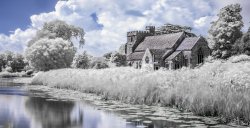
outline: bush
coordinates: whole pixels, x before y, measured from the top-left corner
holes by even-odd
[[[12,73],[13,71],[11,67],[6,67],[5,70],[7,72]]]
[[[107,62],[104,58],[100,57],[93,57],[90,62],[90,68],[95,69],[102,69],[110,67],[109,66],[107,63]]]
[[[250,60],[250,56],[242,54],[243,55],[235,56],[234,56],[230,58],[229,59],[230,62],[235,63],[247,61],[249,62]]]
[[[26,75],[30,76],[31,75],[35,72],[31,69],[26,71]]]
[[[109,61],[114,64],[114,65],[118,67],[122,66],[126,66],[127,61],[126,60],[126,55],[121,54],[117,52],[113,52],[110,56]]]
[[[75,55],[75,56],[72,63],[72,67],[75,68],[80,68],[85,69],[89,68],[90,64],[90,58],[92,57],[85,52],[81,53],[83,54],[79,54]]]

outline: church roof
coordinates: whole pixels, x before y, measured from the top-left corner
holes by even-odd
[[[143,57],[146,49],[149,49],[150,53],[153,55],[156,60],[165,59],[166,57],[166,60],[171,60],[173,59],[180,54],[186,55],[186,56],[190,54],[188,51],[190,51],[197,43],[200,39],[202,37],[187,37],[183,39],[179,46],[175,50],[173,47],[177,42],[183,36],[184,32],[180,32],[180,33],[167,34],[144,37],[146,38],[139,44],[135,50],[136,51],[132,53],[127,56],[127,60],[133,60],[137,61],[138,60],[142,60]],[[187,53],[185,52],[186,50],[187,52]]]
[[[173,52],[168,58],[167,56],[167,60],[172,60],[178,55],[183,52],[181,51],[177,51]]]
[[[127,56],[127,60],[142,60],[143,56],[145,52],[135,52],[133,53],[132,53]]]
[[[167,49],[171,48],[175,45],[177,41],[184,33],[182,32],[179,33],[167,34],[151,36],[146,37],[143,42],[140,43],[135,50],[136,51],[142,51],[148,49],[146,48],[153,49]]]
[[[191,50],[193,48],[200,38],[201,37],[187,37],[189,38],[185,38],[176,50],[180,51],[185,50]]]
[[[150,52],[154,55],[155,59],[160,59],[166,51],[165,49],[150,49]]]

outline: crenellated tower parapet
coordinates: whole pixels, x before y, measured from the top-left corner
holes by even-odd
[[[127,52],[125,53],[130,54],[131,54],[136,48],[144,39],[145,37],[154,35],[155,29],[155,27],[153,26],[147,26],[145,31],[133,31],[127,32]]]

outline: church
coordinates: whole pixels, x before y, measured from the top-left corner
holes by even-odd
[[[200,36],[191,35],[186,32],[179,32],[167,34],[162,34],[156,33],[154,26],[147,26],[145,31],[135,31],[127,32],[127,42],[125,46],[125,51],[127,58],[128,65],[132,66],[136,68],[141,68],[148,67],[157,70],[162,67],[170,70],[182,68],[184,66],[188,67],[193,68],[203,63],[205,58],[209,56],[211,52],[207,42],[204,37]]]

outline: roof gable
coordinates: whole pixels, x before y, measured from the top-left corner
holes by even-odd
[[[146,63],[145,58],[148,57],[149,59],[149,63],[153,63],[154,59],[153,61],[153,56],[152,52],[148,49],[147,48],[143,56],[142,61],[144,63]]]
[[[147,49],[147,48],[152,49],[168,49],[173,47],[181,36],[185,33],[181,32],[180,33],[166,34],[153,36],[149,36],[144,39],[144,41],[139,44],[135,50],[136,51],[143,51]]]

